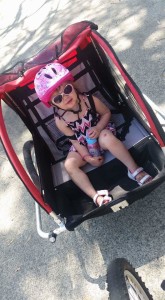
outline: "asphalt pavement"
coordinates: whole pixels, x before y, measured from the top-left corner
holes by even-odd
[[[165,291],[161,289],[161,284],[165,277],[165,203],[164,199],[165,183],[144,198],[120,212],[89,220],[78,226],[74,232],[66,232],[58,236],[56,243],[53,245],[38,236],[36,230],[34,201],[13,170],[1,145],[0,148],[0,234],[1,238],[0,247],[0,300],[7,300],[94,300],[105,300],[109,298],[106,289],[106,272],[108,264],[116,257],[124,257],[130,261],[142,277],[153,296],[155,300],[165,300]],[[109,41],[125,67],[142,91],[154,101],[160,108],[165,110],[165,101],[164,97],[165,81],[165,0],[106,0],[102,1],[58,0],[37,1],[27,0],[0,0],[0,7],[0,72],[8,69],[18,61],[32,56],[46,45],[64,29],[71,24],[83,20],[88,20],[96,23],[99,27],[98,31]],[[23,164],[22,149],[24,141],[31,137],[25,126],[14,113],[4,105],[3,108],[8,132],[17,154]],[[42,212],[43,226],[46,232],[53,228],[54,224],[46,214]]]

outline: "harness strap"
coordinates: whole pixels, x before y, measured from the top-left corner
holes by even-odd
[[[98,116],[97,115],[95,104],[93,98],[94,97],[90,94],[88,94],[86,95],[90,104],[90,106],[94,114],[94,117]]]

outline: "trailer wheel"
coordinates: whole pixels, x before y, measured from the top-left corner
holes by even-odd
[[[126,259],[122,258],[117,258],[109,265],[107,273],[107,289],[109,292],[109,299],[112,300],[153,300],[153,299],[145,285],[142,281],[138,274],[132,266]]]
[[[29,140],[31,141],[26,141],[23,147],[23,155],[26,167],[29,174],[32,180],[38,189],[40,190],[40,182],[38,174],[35,166],[34,165],[34,154],[33,152],[34,148],[33,141]]]

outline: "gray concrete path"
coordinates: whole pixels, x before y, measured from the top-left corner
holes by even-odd
[[[85,222],[73,232],[67,232],[59,236],[54,246],[39,237],[36,232],[34,202],[16,175],[7,159],[4,150],[0,147],[0,233],[1,237],[0,248],[0,300],[94,300],[104,300],[109,299],[105,284],[107,264],[116,257],[126,257],[137,269],[156,300],[165,300],[165,295],[160,286],[165,277],[165,204],[164,199],[165,183],[143,199],[117,214],[111,214]],[[32,56],[70,24],[83,20],[89,20],[95,22],[99,27],[99,31],[111,44],[127,70],[144,93],[148,96],[165,111],[164,89],[165,85],[165,0],[107,0],[103,1],[57,0],[38,1],[24,0],[13,0],[12,5],[10,0],[0,0],[0,7],[0,71],[7,69],[19,60]],[[22,162],[22,146],[29,133],[17,116],[4,106],[4,112],[8,130],[15,149]],[[52,221],[43,213],[44,229],[49,230],[53,225]]]

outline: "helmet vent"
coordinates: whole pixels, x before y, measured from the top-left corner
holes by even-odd
[[[45,77],[51,79],[53,79],[51,78],[53,77],[48,74],[44,74]]]
[[[55,68],[52,68],[52,70],[56,75],[57,73],[57,72]]]

